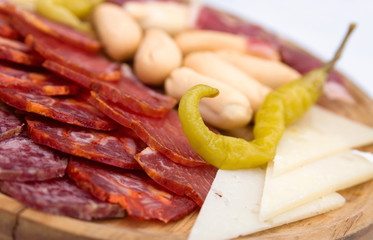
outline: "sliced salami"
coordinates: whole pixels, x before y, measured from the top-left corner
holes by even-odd
[[[84,33],[75,30],[65,25],[54,22],[36,14],[23,9],[17,8],[12,14],[11,22],[18,32],[20,32],[24,37],[28,34],[31,29],[41,32],[56,39],[59,39],[63,42],[76,47],[85,51],[94,53],[99,51],[101,47],[100,43],[95,39],[91,37]]]
[[[0,190],[5,193],[16,199],[28,207],[41,211],[53,214],[71,217],[84,220],[88,220],[123,217],[125,216],[125,210],[120,205],[104,202],[96,199],[92,196],[79,188],[70,180],[66,178],[61,178],[39,182],[22,182],[6,181],[0,182]]]
[[[130,216],[139,219],[156,219],[165,222],[182,218],[194,210],[197,205],[191,200],[185,197],[176,195],[168,191],[149,178],[144,172],[136,171],[131,171],[99,165],[93,162],[88,162],[82,159],[70,159],[68,166],[68,176],[73,179],[78,186],[92,194],[99,199],[113,203],[119,203],[124,207]]]
[[[0,141],[0,180],[21,181],[40,181],[64,176],[68,160],[66,156],[47,147],[36,144],[24,134]]]
[[[0,87],[19,89],[25,92],[34,93],[41,95],[48,95],[52,96],[59,95],[73,95],[77,93],[79,89],[78,86],[56,75],[50,73],[42,72],[35,72],[27,71],[16,66],[0,64]]]
[[[15,116],[6,108],[4,104],[0,102],[0,141],[9,138],[13,137],[21,133],[24,125],[22,121]]]
[[[34,52],[30,51],[28,47],[22,43],[15,40],[6,40],[2,38],[0,38],[0,59],[19,64],[30,66],[40,66],[44,59],[38,54]]]
[[[172,110],[163,118],[153,118],[141,115],[131,112],[116,104],[101,98],[95,93],[91,91],[92,97],[90,100],[91,103],[108,116],[122,125],[131,129],[150,147],[158,151],[168,157],[175,162],[187,166],[192,166],[205,165],[206,163],[194,150],[190,145],[186,137],[183,132],[179,118],[176,110]]]
[[[135,158],[147,174],[156,182],[176,194],[188,196],[197,204],[201,207],[209,191],[218,169],[213,166],[209,165],[193,167],[187,167],[177,164],[156,151],[147,148],[135,157]]]
[[[17,39],[21,36],[11,27],[10,23],[10,20],[8,16],[6,14],[0,13],[0,36],[6,38],[13,39]]]
[[[26,93],[16,89],[0,88],[0,100],[1,100],[11,106],[20,110],[34,113],[49,117],[59,121],[71,124],[99,130],[104,130],[106,131],[115,129],[118,125],[95,108],[87,103],[84,99],[64,97],[54,97],[31,94],[32,93]]]
[[[45,145],[63,152],[82,157],[117,167],[128,169],[141,169],[138,164],[134,159],[135,155],[145,148],[146,145],[138,138],[134,138],[129,129],[120,128],[113,132],[105,132],[88,129],[50,120],[51,119],[37,119],[33,117],[28,117],[27,120],[28,135],[37,143]]]

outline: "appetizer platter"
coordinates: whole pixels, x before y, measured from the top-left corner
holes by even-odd
[[[70,0],[60,1],[49,0],[15,1],[0,0],[0,239],[284,239],[342,239],[364,239],[373,233],[373,180],[373,101],[349,80],[333,69],[355,25],[351,25],[343,41],[335,44],[336,53],[327,64],[297,46],[256,25],[197,2],[187,1]]]

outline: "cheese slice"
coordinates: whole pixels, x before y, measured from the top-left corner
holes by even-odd
[[[246,235],[316,215],[335,209],[343,205],[345,201],[341,195],[334,193],[318,199],[313,202],[288,212],[275,218],[268,222],[263,222],[259,220],[259,207],[263,189],[265,171],[261,169],[250,169],[246,170],[239,170],[235,171],[219,170],[194,225],[189,236],[190,240],[228,239]]]
[[[348,150],[329,157],[318,160],[287,173],[279,176],[274,176],[272,171],[273,169],[273,162],[268,163],[260,211],[260,218],[263,220],[271,219],[296,207],[300,206],[332,192],[347,188],[366,181],[373,178],[373,155],[369,153],[365,153],[355,150]]]
[[[335,153],[360,146],[366,145],[373,142],[373,128],[361,124],[339,116],[318,106],[313,106],[302,118],[287,127],[281,140],[278,146],[274,160],[273,175],[279,175],[305,164],[319,159]]]

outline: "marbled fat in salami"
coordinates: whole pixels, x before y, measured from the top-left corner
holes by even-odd
[[[71,217],[84,220],[103,219],[110,218],[125,217],[125,210],[119,205],[105,202],[98,200],[86,192],[77,187],[74,182],[67,178],[59,178],[51,180],[38,182],[22,182],[6,181],[0,182],[0,190],[5,193],[16,199],[28,207],[41,211],[53,214]]]
[[[147,148],[135,157],[135,158],[147,174],[156,182],[176,194],[188,196],[197,204],[201,207],[209,191],[218,169],[211,165],[207,165],[194,167],[188,167],[178,164],[177,164],[156,151]]]
[[[120,106],[119,105],[103,99],[93,92],[91,92],[92,97],[89,101],[100,110],[108,116],[122,125],[131,129],[150,147],[158,151],[168,157],[175,162],[187,166],[192,166],[205,165],[206,163],[194,150],[190,145],[186,137],[183,132],[179,118],[176,110],[172,110],[163,118],[153,118],[137,114],[129,111]]]
[[[36,144],[24,134],[0,141],[0,180],[19,181],[40,181],[64,176],[68,160],[66,156],[50,148]]]
[[[105,132],[79,127],[50,120],[50,119],[30,117],[26,118],[27,122],[28,136],[37,143],[42,144],[66,153],[96,161],[106,164],[127,169],[141,169],[137,162],[134,160],[134,156],[146,147],[146,146],[140,139],[132,137],[134,134],[129,133],[130,129],[119,128],[118,130],[111,132]]]
[[[56,75],[50,73],[44,72],[33,72],[26,70],[14,65],[8,65],[0,62],[0,86],[7,88],[19,89],[25,92],[31,93],[35,93],[41,95],[47,95],[51,96],[60,95],[73,95],[77,93],[79,89],[78,86]]]
[[[121,204],[126,210],[130,216],[139,219],[156,219],[165,222],[182,218],[194,210],[197,206],[191,199],[181,196],[175,195],[156,183],[143,172],[139,171],[131,171],[99,165],[93,162],[88,162],[82,159],[70,159],[68,166],[68,176],[73,179],[77,185],[103,201]]]
[[[84,33],[78,31],[68,26],[58,23],[54,22],[34,13],[28,11],[23,9],[18,8],[12,11],[11,23],[16,29],[16,30],[24,36],[30,33],[30,29],[36,30],[45,34],[68,44],[76,47],[85,51],[94,53],[99,51],[102,45],[95,39],[91,37]]]
[[[13,137],[21,133],[24,125],[22,121],[11,113],[5,106],[4,104],[0,102],[0,141],[9,138]]]
[[[23,111],[30,112],[49,117],[62,122],[94,129],[108,131],[116,128],[118,125],[95,108],[87,103],[84,99],[65,97],[54,97],[38,95],[22,92],[19,90],[3,88],[0,88],[0,100],[1,100],[11,106]]]

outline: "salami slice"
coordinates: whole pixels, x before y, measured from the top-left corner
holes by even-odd
[[[51,180],[39,182],[24,182],[4,181],[0,183],[0,187],[1,191],[16,199],[28,207],[41,211],[53,214],[71,217],[84,220],[124,217],[125,215],[125,210],[120,205],[103,202],[94,198],[94,197],[77,187],[74,182],[66,178],[60,178]]]
[[[34,93],[41,95],[47,95],[51,96],[60,95],[75,95],[78,91],[79,87],[56,75],[50,73],[42,72],[33,72],[27,71],[15,66],[0,64],[0,87],[19,89],[25,92]]]
[[[175,162],[187,166],[192,166],[205,165],[206,163],[194,150],[190,145],[186,137],[183,132],[177,112],[178,111],[172,110],[163,118],[153,118],[141,115],[131,112],[116,104],[101,98],[95,93],[91,91],[92,97],[89,101],[100,110],[108,116],[122,125],[131,129],[150,147],[158,151],[168,157]]]
[[[191,212],[196,208],[196,204],[191,200],[185,197],[176,195],[168,191],[149,178],[144,172],[136,171],[131,171],[99,165],[93,162],[88,162],[82,159],[70,159],[68,166],[68,176],[73,179],[78,186],[92,194],[99,199],[113,203],[119,203],[124,207],[130,216],[139,219],[156,219],[165,222],[182,218]]]
[[[15,116],[9,111],[8,111],[4,105],[0,101],[0,141],[9,138],[13,137],[21,133],[24,125],[22,121]]]
[[[27,120],[28,135],[37,143],[45,145],[63,152],[82,157],[117,167],[128,169],[141,169],[138,164],[134,159],[135,155],[145,148],[146,145],[138,138],[132,138],[133,134],[129,133],[130,129],[119,128],[117,131],[111,132],[105,132],[88,129],[62,123],[46,119],[39,119],[28,117]]]
[[[99,130],[104,130],[106,131],[115,129],[118,125],[95,108],[87,103],[84,99],[65,97],[54,97],[31,94],[32,93],[26,93],[16,89],[0,88],[0,100],[13,107],[23,111],[39,114],[63,122],[71,124]]]
[[[47,147],[36,144],[24,134],[1,141],[0,142],[0,180],[23,181],[40,181],[64,176],[68,160],[66,156]]]
[[[44,59],[38,54],[34,52],[30,51],[28,47],[22,43],[14,40],[6,40],[2,38],[0,38],[0,59],[19,64],[31,66],[40,66]]]
[[[43,17],[36,14],[23,9],[18,8],[13,11],[11,22],[18,32],[20,32],[24,37],[29,34],[30,29],[36,30],[61,41],[85,51],[95,53],[99,51],[101,47],[100,43],[95,39],[85,34],[65,25],[51,21]]]
[[[123,65],[122,75],[119,81],[113,82],[101,81],[88,77],[58,63],[54,61],[48,60],[43,63],[44,67],[87,88],[90,88],[96,91],[102,96],[135,112],[144,115],[155,117],[162,117],[174,107],[177,101],[173,98],[157,92],[139,82],[126,65]]]
[[[201,207],[209,191],[218,169],[211,165],[200,166],[196,167],[187,167],[177,164],[156,151],[147,148],[135,157],[135,158],[147,174],[156,182],[176,194],[188,196],[197,204]]]
[[[0,36],[6,38],[13,39],[17,39],[21,36],[11,27],[10,23],[10,20],[8,16],[6,14],[0,13]]]

